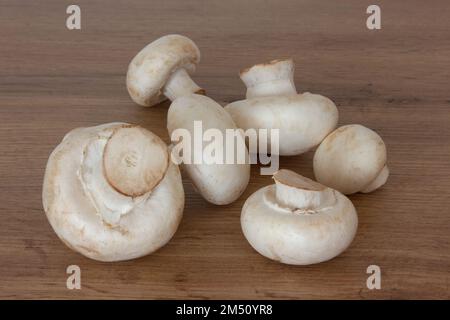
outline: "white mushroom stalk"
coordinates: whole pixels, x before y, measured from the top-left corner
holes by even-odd
[[[347,125],[339,128],[326,137],[317,149],[315,153],[313,163],[315,176],[318,181],[345,194],[352,194],[358,192],[369,193],[379,188],[385,184],[389,175],[389,170],[386,164],[387,160],[387,156],[386,147],[381,137],[374,131],[361,125]]]
[[[194,72],[196,67],[200,60],[200,52],[198,48],[192,40],[184,36],[175,34],[164,36],[154,41],[145,47],[134,57],[129,65],[127,75],[127,89],[133,101],[142,106],[152,106],[161,102],[167,98],[172,101],[181,96],[193,93],[203,94],[204,90],[201,88],[191,79],[190,74]]]
[[[283,207],[288,208],[293,211],[313,212],[315,208],[333,205],[336,199],[335,198],[333,190],[322,185],[316,182],[299,175],[289,170],[278,170],[273,176],[275,183],[275,196],[279,204]]]
[[[174,137],[175,131],[185,130],[188,134],[183,137],[181,146],[189,146],[191,156],[181,164],[198,191],[207,201],[217,205],[224,205],[234,202],[246,189],[250,176],[250,166],[248,158],[248,153],[242,134],[235,137],[242,142],[241,148],[235,151],[243,153],[244,162],[239,164],[238,160],[228,164],[225,160],[226,152],[226,139],[215,140],[216,150],[220,150],[223,155],[222,162],[214,162],[208,163],[205,158],[205,152],[210,143],[201,142],[200,148],[195,147],[196,132],[195,123],[201,124],[203,131],[214,130],[220,133],[220,137],[226,137],[227,128],[239,133],[230,115],[217,103],[207,96],[192,94],[175,99],[169,109],[167,119],[167,127],[172,140],[179,140],[180,137]],[[175,145],[174,151],[180,149]]]
[[[184,193],[178,167],[170,162],[167,147],[159,137],[140,127],[122,123],[112,123],[93,127],[76,129],[67,134],[50,156],[47,164],[43,188],[43,205],[49,221],[57,235],[71,248],[92,259],[103,261],[113,261],[133,259],[153,252],[168,242],[175,232],[181,219],[184,205]]]
[[[297,91],[294,82],[294,64],[292,59],[285,60],[274,60],[268,63],[260,64],[254,66],[243,70],[240,73],[241,80],[243,81],[247,88],[246,97],[248,99],[257,97],[261,97],[277,95],[296,95]]]
[[[296,265],[306,265],[318,263],[331,259],[342,253],[351,243],[357,231],[358,220],[355,208],[349,199],[337,191],[329,188],[289,170],[283,169],[274,174],[275,184],[267,186],[257,191],[248,198],[243,207],[241,215],[241,224],[244,235],[254,249],[262,255],[268,258],[282,263]]]
[[[192,79],[184,68],[180,68],[173,73],[172,74],[167,81],[163,89],[163,93],[169,100],[174,101],[176,98],[194,93],[205,94],[204,90],[197,85]]]
[[[329,99],[323,96],[306,92],[298,95],[294,82],[294,64],[292,59],[286,60],[275,60],[268,63],[256,65],[240,72],[240,77],[247,87],[246,100],[241,100],[228,104],[225,108],[230,114],[237,126],[245,130],[250,129],[279,129],[279,155],[295,155],[307,152],[316,146],[337,126],[338,118],[338,112],[334,103]],[[271,150],[272,142],[268,141],[268,149]]]

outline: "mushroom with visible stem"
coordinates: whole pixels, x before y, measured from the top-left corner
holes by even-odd
[[[167,243],[176,231],[181,219],[184,206],[184,192],[178,167],[170,161],[167,146],[158,136],[140,127],[123,123],[110,123],[99,126],[75,129],[68,133],[51,154],[47,164],[43,186],[43,205],[48,219],[54,230],[61,240],[74,250],[92,259],[103,261],[116,261],[137,258],[153,252]]]
[[[262,255],[268,258],[282,263],[296,265],[306,265],[318,263],[331,259],[342,253],[351,243],[356,233],[358,222],[356,210],[349,199],[337,191],[329,188],[289,170],[281,169],[274,174],[275,184],[264,187],[254,193],[246,200],[241,213],[241,224],[244,235],[254,249]]]
[[[296,155],[306,152],[316,146],[337,126],[338,118],[338,112],[334,103],[329,99],[323,96],[306,92],[298,95],[294,82],[294,64],[292,59],[285,60],[275,60],[268,63],[256,65],[240,72],[240,77],[247,87],[246,100],[241,100],[228,104],[225,108],[230,114],[238,127],[244,129],[279,129],[279,155]],[[272,142],[269,140],[267,149],[270,150]]]
[[[243,81],[247,88],[246,95],[246,99],[261,97],[280,95],[297,95],[297,91],[294,82],[294,75],[295,67],[292,59],[288,59],[284,60],[274,60],[268,63],[258,64],[240,71],[240,79]]]
[[[189,75],[200,61],[200,51],[192,40],[180,35],[166,35],[149,44],[136,55],[129,65],[127,76],[127,88],[132,99],[137,103],[144,106],[151,106],[167,98],[173,102],[168,113],[168,128],[171,135],[175,129],[187,129],[194,135],[194,121],[201,121],[205,129],[215,129],[220,131],[225,135],[226,129],[237,129],[231,117],[225,112],[221,106],[208,97],[199,95],[206,92],[193,82]],[[207,201],[219,205],[231,203],[239,197],[248,184],[250,168],[249,163],[243,164],[217,164],[193,163],[184,163],[183,165],[198,190]],[[203,155],[203,146],[200,150],[194,148],[193,155],[196,158]],[[244,152],[247,157],[247,150],[244,143]],[[225,153],[225,144],[222,144],[223,150]]]
[[[164,36],[152,42],[145,47],[134,57],[129,65],[127,75],[127,89],[133,101],[142,106],[152,106],[161,102],[167,98],[172,101],[181,96],[193,93],[204,93],[204,90],[197,85],[191,78],[189,74],[195,71],[196,66],[200,60],[200,51],[193,41],[184,36],[175,34]]]
[[[229,204],[237,199],[247,187],[250,176],[250,166],[248,158],[248,153],[243,136],[237,128],[230,116],[219,104],[207,96],[192,94],[178,98],[172,102],[168,112],[167,123],[169,134],[174,142],[180,137],[173,137],[176,130],[187,130],[189,137],[193,137],[190,142],[183,141],[182,147],[189,147],[191,151],[191,157],[184,162],[182,166],[201,195],[208,201],[217,205]],[[195,135],[199,134],[195,129],[195,122],[200,123],[205,133],[210,129],[217,130],[224,139],[212,141],[217,145],[216,151],[224,155],[219,162],[206,163],[204,157],[207,146],[203,141],[199,148],[195,148]],[[238,153],[230,163],[225,160],[226,155],[227,133],[231,128],[237,134],[236,138],[237,150],[245,161],[238,162]],[[196,156],[201,161],[195,161]],[[179,148],[175,146],[174,152]],[[196,137],[202,139],[204,137]]]
[[[352,194],[358,192],[368,193],[377,189],[386,183],[389,175],[389,170],[386,164],[387,158],[386,146],[380,136],[372,130],[361,125],[354,124],[340,127],[327,136],[316,150],[313,161],[314,173],[316,178],[319,182],[337,190],[345,194]]]

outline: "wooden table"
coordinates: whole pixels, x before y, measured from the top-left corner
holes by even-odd
[[[355,0],[347,1],[256,1],[252,4],[241,0],[215,1],[75,1],[82,9],[82,30],[69,30],[65,26],[67,2],[0,0],[0,298],[301,298],[362,299],[385,298],[449,298],[450,242],[450,6],[446,0],[430,3],[417,0],[408,2]],[[125,75],[129,61],[144,45],[168,33],[181,33],[193,39],[202,51],[202,62],[194,77],[216,101],[227,102],[242,99],[245,89],[237,75],[239,69],[276,58],[293,57],[297,64],[295,80],[299,90],[323,94],[336,102],[340,112],[340,124],[359,123],[376,130],[386,142],[391,175],[386,186],[372,194],[357,194],[350,197],[359,213],[359,229],[353,244],[345,253],[329,262],[305,267],[282,265],[257,255],[242,235],[239,219],[241,207],[248,196],[272,180],[267,176],[260,176],[258,166],[253,166],[250,184],[242,197],[231,205],[220,207],[206,203],[194,190],[188,179],[183,179],[186,195],[184,217],[177,233],[169,244],[152,255],[132,261],[116,263],[98,263],[71,251],[57,238],[46,219],[41,202],[41,186],[47,158],[66,132],[73,128],[115,121],[125,121],[142,125],[169,141],[165,126],[168,102],[153,108],[140,108],[130,100],[125,87]],[[281,165],[313,178],[311,153],[281,158]],[[382,12],[382,30],[367,30],[366,25],[366,8],[373,3],[380,5]],[[66,266],[78,264],[82,271],[82,290],[66,289]],[[379,265],[382,273],[381,290],[369,290],[366,286],[368,265]]]

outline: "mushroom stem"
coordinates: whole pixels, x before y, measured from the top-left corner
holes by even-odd
[[[312,180],[302,176],[290,170],[283,169],[276,172],[273,177],[276,183],[275,194],[277,201],[283,206],[287,207],[292,210],[314,210],[317,208],[327,206],[331,204],[334,198],[332,189],[326,187]]]
[[[204,90],[197,85],[192,79],[188,73],[185,68],[179,68],[170,76],[163,89],[163,94],[172,101],[179,97],[187,95],[194,93],[204,94]]]
[[[389,170],[387,166],[385,165],[376,178],[367,186],[362,190],[360,191],[363,193],[369,193],[379,188],[386,183],[387,180],[389,175]]]
[[[240,76],[247,88],[246,97],[248,99],[258,97],[278,95],[295,95],[297,92],[294,82],[294,64],[292,59],[288,59],[286,60],[275,60],[268,63],[256,65],[248,69],[241,71]]]
[[[164,176],[169,164],[169,157],[166,144],[157,136],[150,132],[140,127],[136,126],[126,125],[115,130],[106,145],[103,155],[104,174],[109,183],[115,190],[124,195],[132,197],[140,196],[153,190],[159,183]]]
[[[268,96],[277,95],[293,95],[297,94],[296,88],[290,79],[278,79],[274,80],[268,80],[259,83],[254,86],[247,89],[246,98],[248,99],[252,98]]]

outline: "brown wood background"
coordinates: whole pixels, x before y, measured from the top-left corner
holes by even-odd
[[[86,1],[0,1],[0,298],[338,298],[350,299],[395,298],[449,298],[450,238],[450,8],[448,1],[315,1],[311,0],[267,1]],[[257,166],[253,167],[251,181],[244,195],[234,204],[222,207],[210,205],[194,192],[191,183],[185,178],[186,204],[184,217],[177,233],[169,244],[154,254],[134,261],[115,263],[101,263],[89,260],[70,250],[58,240],[47,221],[41,205],[41,185],[48,155],[69,129],[114,121],[123,121],[140,124],[168,140],[165,124],[168,104],[146,109],[133,104],[126,91],[125,76],[129,60],[146,44],[167,33],[180,33],[191,37],[202,50],[202,62],[194,78],[217,101],[228,102],[243,98],[245,90],[237,75],[240,68],[276,58],[293,57],[296,62],[296,83],[299,90],[323,94],[336,102],[340,111],[340,124],[360,123],[376,130],[386,141],[391,175],[386,187],[371,194],[350,196],[359,213],[359,229],[353,244],[344,254],[329,262],[305,267],[287,266],[265,259],[253,250],[242,235],[239,222],[240,210],[246,198],[260,187],[271,183],[270,177],[260,176]],[[301,156],[281,158],[281,166],[312,177],[312,152]],[[82,10],[82,31],[70,31],[65,28],[66,6],[78,3]],[[370,31],[365,27],[367,5],[377,3],[382,8],[382,30]],[[66,266],[78,264],[82,271],[82,289],[70,291],[66,287]],[[382,290],[368,290],[366,268],[372,264],[380,265],[382,272]]]

